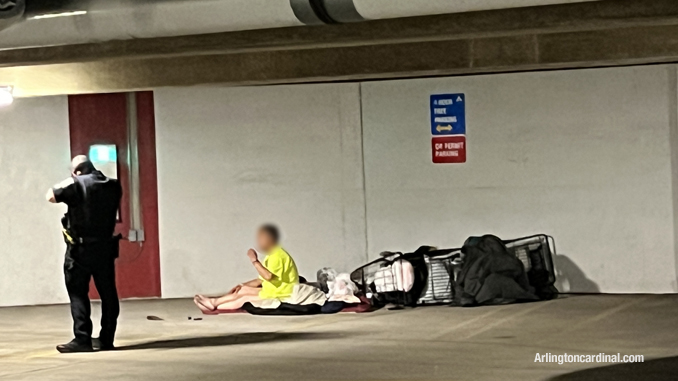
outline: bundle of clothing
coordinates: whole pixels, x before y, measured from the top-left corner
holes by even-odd
[[[522,261],[508,251],[503,241],[494,235],[487,235],[480,237],[472,237],[467,240],[462,248],[463,258],[463,264],[455,283],[455,303],[462,306],[489,305],[504,304],[539,300],[540,298],[535,294],[535,290],[530,284]]]

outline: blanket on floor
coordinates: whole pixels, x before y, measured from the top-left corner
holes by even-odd
[[[319,308],[323,306],[327,301],[326,295],[318,288],[305,284],[298,284],[294,286],[293,294],[290,297],[282,299],[263,299],[251,301],[250,304],[255,307],[261,309],[268,309],[273,310],[279,308],[283,303],[288,305],[299,306],[306,306],[311,307],[315,305]]]
[[[280,316],[295,316],[325,314],[346,313],[365,313],[373,311],[374,309],[369,300],[364,297],[359,297],[359,303],[349,303],[338,301],[327,301],[321,306],[315,303],[303,305],[296,305],[282,302],[275,308],[262,308],[256,307],[250,303],[246,303],[241,309],[233,310],[217,310],[203,313],[207,315],[214,315],[240,313],[249,313],[255,315]]]

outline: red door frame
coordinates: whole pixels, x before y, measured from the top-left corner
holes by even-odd
[[[123,240],[120,246],[120,257],[117,263],[117,277],[120,298],[147,297],[161,297],[158,219],[157,171],[155,136],[154,100],[152,92],[140,92],[136,94],[137,106],[139,174],[140,199],[145,239],[142,245]],[[123,188],[123,198],[121,204],[121,220],[115,229],[126,237],[130,229],[129,206],[129,168],[127,116],[127,96],[123,93],[110,94],[74,95],[69,97],[69,118],[71,151],[72,155],[87,154],[92,144],[116,144],[118,151],[118,176]],[[92,297],[97,297],[96,292],[92,292]]]

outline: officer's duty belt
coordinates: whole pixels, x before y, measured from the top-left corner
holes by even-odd
[[[77,244],[93,244],[97,243],[108,242],[120,237],[116,236],[108,238],[90,237],[75,237],[71,236],[69,232],[66,229],[62,230],[65,240],[69,243],[74,245]]]

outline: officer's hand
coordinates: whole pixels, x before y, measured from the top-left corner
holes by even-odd
[[[47,201],[51,203],[56,203],[54,192],[55,191],[51,188],[49,188],[45,196]]]
[[[247,253],[247,255],[251,262],[253,263],[258,261],[258,256],[255,250],[253,249],[249,249]]]

